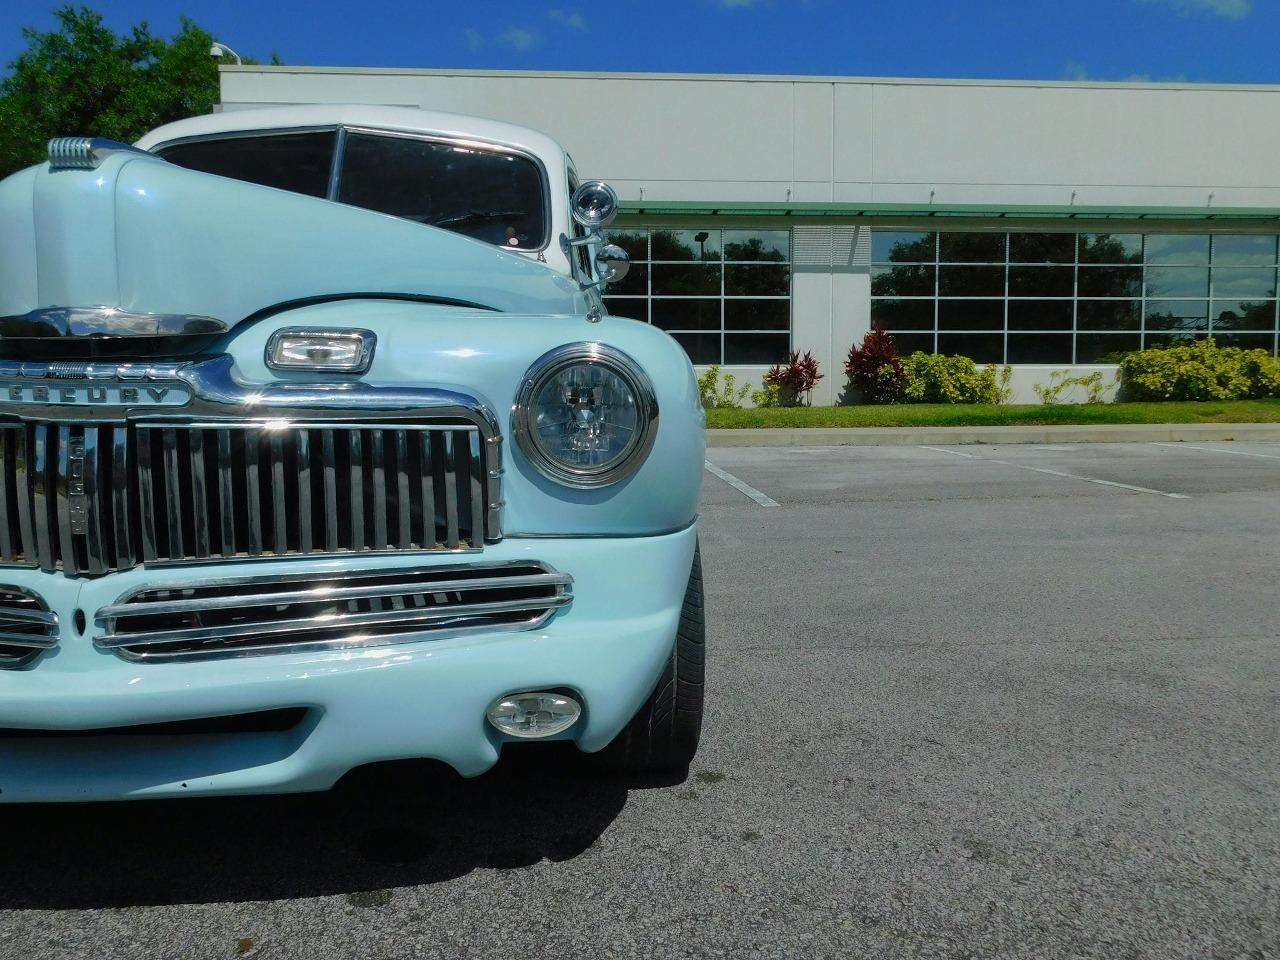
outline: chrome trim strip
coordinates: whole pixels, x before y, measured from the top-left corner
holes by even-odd
[[[422,610],[403,609],[310,617],[275,621],[128,633],[108,633],[94,639],[95,645],[103,649],[114,649],[125,646],[162,644],[213,639],[224,639],[261,634],[268,635],[286,635],[331,628],[381,626],[395,623],[410,624],[424,624],[447,621],[488,614],[558,609],[571,603],[572,596],[561,595],[552,597],[534,598],[478,604],[459,604],[440,609]]]
[[[111,651],[115,656],[132,663],[168,663],[228,659],[262,655],[339,653],[406,643],[439,641],[473,635],[516,632],[536,630],[546,623],[556,611],[547,611],[543,616],[525,621],[498,626],[487,624],[427,630],[405,635],[382,635],[343,637],[330,640],[292,642],[287,645],[271,644],[251,645],[216,651],[167,652],[162,651],[137,653],[122,647]]]
[[[334,571],[161,581],[134,588],[94,614],[103,629],[94,639],[94,645],[132,662],[158,662],[215,659],[266,654],[319,652],[436,640],[481,633],[505,633],[536,629],[573,602],[572,577],[540,561],[506,561],[502,562],[352,571]],[[349,601],[423,593],[512,590],[531,587],[556,588],[551,595],[481,603],[461,603],[429,608],[406,608],[292,618],[288,620],[115,633],[115,621],[124,618],[333,601]],[[181,651],[164,650],[168,644],[260,634],[288,638],[319,629],[341,629],[350,626],[358,629],[351,635],[319,640],[295,639],[247,646]],[[170,591],[185,592],[207,588],[268,587],[276,585],[293,586],[290,590],[149,601],[129,602],[133,597]],[[525,612],[538,614],[527,619],[495,624],[459,624],[474,617]],[[404,622],[411,629],[403,634],[364,635],[360,629]],[[360,586],[358,582],[418,573],[424,580]],[[496,576],[437,579],[443,573],[476,573],[489,570]],[[502,576],[502,570],[522,571],[531,567],[542,573]],[[157,644],[157,650],[129,649]],[[318,582],[322,585],[310,589],[305,585]]]
[[[14,532],[10,528],[10,500],[8,479],[11,473],[9,451],[10,431],[0,430],[0,561],[13,562],[16,558],[14,547]]]
[[[17,620],[41,624],[49,626],[55,626],[59,623],[57,615],[47,610],[28,608],[0,606],[0,621],[7,620]],[[0,593],[5,592],[1,588]],[[12,592],[12,588],[7,588]]]
[[[34,486],[33,506],[37,544],[37,553],[40,566],[46,569],[54,569],[53,533],[50,527],[50,507],[48,495],[49,450],[48,434],[52,427],[48,425],[39,423],[34,425],[34,458],[32,479]]]
[[[45,636],[30,634],[0,632],[0,645],[25,648],[33,650],[47,650],[57,647],[59,641],[57,636]],[[7,611],[0,610],[0,621],[4,620],[8,615]],[[9,659],[0,653],[0,662],[5,662]]]
[[[321,439],[322,483],[324,502],[326,540],[325,549],[335,553],[338,549],[337,469],[336,452],[333,431],[323,430]]]
[[[59,642],[59,620],[57,614],[49,610],[43,598],[30,589],[12,585],[0,585],[0,668],[11,668],[25,666],[42,652],[57,647]],[[32,625],[39,632],[24,632],[23,625]]]
[[[273,528],[273,552],[283,556],[289,552],[288,533],[288,515],[284,469],[283,435],[277,430],[270,437],[268,452],[270,464],[270,479]]]
[[[84,485],[84,497],[87,504],[97,504],[102,500],[100,488],[101,467],[100,462],[101,447],[98,427],[90,427],[83,430],[84,455],[83,459]],[[85,507],[85,535],[87,568],[90,574],[101,575],[110,567],[110,559],[105,555],[104,544],[105,539],[102,523],[102,510]],[[64,557],[75,552],[74,541],[68,540],[62,546],[61,552]],[[73,510],[73,530],[75,517]]]
[[[53,138],[48,141],[46,151],[47,160],[51,169],[95,169],[111,155],[115,153],[129,153],[154,158],[154,154],[131,145],[106,138],[78,136]]]
[[[161,430],[162,453],[164,472],[165,509],[168,531],[168,551],[170,560],[185,557],[185,550],[179,466],[177,443],[177,430],[167,428]]]
[[[221,511],[221,556],[225,559],[234,558],[236,551],[235,537],[236,529],[235,525],[236,509],[234,490],[233,461],[230,432],[220,430],[217,434],[217,447],[216,456],[219,490],[219,503]]]
[[[193,533],[194,537],[193,552],[197,559],[208,559],[211,554],[211,547],[208,523],[207,489],[206,485],[204,432],[198,428],[187,431],[189,454],[188,460],[191,474],[191,512],[193,516]]]
[[[351,542],[352,550],[358,552],[367,545],[362,541],[365,530],[363,515],[363,492],[365,488],[363,474],[362,430],[356,429],[349,432],[350,491],[360,492],[350,497],[350,511],[352,535]]]
[[[36,554],[36,546],[33,529],[33,499],[30,484],[30,475],[29,452],[27,440],[28,434],[23,424],[17,424],[14,439],[15,450],[14,463],[16,498],[23,557],[28,563]]]
[[[7,340],[78,338],[139,338],[218,335],[230,329],[227,323],[210,317],[181,314],[158,314],[134,313],[108,306],[89,307],[49,307],[34,309],[25,314],[0,317],[0,336]],[[61,379],[68,379],[67,371],[90,365],[73,362],[65,365],[57,363],[31,365],[50,367],[55,371],[46,375]]]
[[[299,551],[308,555],[314,550],[314,541],[312,525],[311,482],[311,459],[310,432],[306,429],[295,431],[295,441],[297,461],[296,478],[297,482],[297,497],[296,502],[298,517],[299,543]]]
[[[371,478],[373,509],[373,548],[380,551],[389,548],[387,518],[387,499],[384,430],[374,429],[370,431]]]
[[[394,431],[394,446],[395,456],[397,517],[396,546],[401,549],[409,549],[412,543],[412,503],[410,489],[408,462],[408,432],[401,429]],[[472,530],[483,530],[478,525]],[[425,516],[424,518],[424,536],[425,534]]]
[[[421,572],[433,575],[443,573],[462,573],[487,570],[496,572],[527,567],[537,567],[551,574],[559,574],[558,570],[546,562],[535,560],[505,560],[422,565],[401,567],[394,565],[377,568],[363,568],[352,570],[307,570],[284,573],[257,572],[235,576],[212,575],[204,576],[180,576],[176,570],[169,570],[170,577],[138,586],[120,595],[117,602],[124,602],[130,598],[145,593],[164,590],[179,591],[215,587],[264,586],[314,581],[329,581],[338,578],[348,582]],[[6,588],[0,584],[0,596]],[[440,556],[437,552],[426,557]]]
[[[157,511],[152,459],[152,444],[150,434],[139,433],[136,438],[139,482],[140,512],[140,523],[142,539],[142,555],[144,564],[158,560],[158,544],[156,526]]]
[[[58,436],[57,484],[68,489],[68,496],[56,497],[59,535],[63,544],[74,544],[71,514],[70,441],[70,427],[62,425],[57,428]],[[76,551],[72,549],[63,557],[65,573],[72,576],[78,573]],[[83,486],[84,479],[82,475],[76,482],[80,488],[79,500],[84,501]],[[83,471],[85,464],[84,457],[79,457],[79,469]]]
[[[347,586],[327,586],[287,591],[157,601],[121,602],[97,610],[96,618],[104,620],[123,617],[180,613],[190,611],[206,611],[336,600],[376,598],[408,594],[419,594],[572,585],[574,579],[566,574],[548,572],[541,574],[502,578],[491,577],[462,580],[431,580],[389,584],[375,587]],[[326,579],[346,582],[349,578],[340,573]],[[141,592],[152,593],[164,588],[148,587]],[[190,586],[174,586],[173,591],[191,590]],[[392,569],[380,571],[384,576],[397,572]],[[325,581],[324,577],[311,574],[311,579]],[[428,567],[423,573],[432,572]]]
[[[130,516],[129,480],[131,470],[128,428],[117,425],[112,432],[112,473],[111,484],[112,510],[115,523],[116,565],[123,570],[134,562],[135,554],[133,549]],[[224,512],[224,517],[230,518],[229,512]]]
[[[446,546],[453,548],[460,547],[458,518],[459,512],[457,480],[458,474],[455,437],[451,432],[438,436],[441,447],[441,462],[444,466],[444,485],[446,509],[447,533]]]

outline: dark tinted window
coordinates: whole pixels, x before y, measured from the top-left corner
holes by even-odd
[[[343,158],[338,201],[457,232],[492,244],[517,249],[541,248],[547,236],[542,179],[536,163],[525,157],[485,149],[411,138],[349,133]]]
[[[317,197],[327,196],[336,133],[329,131],[207,140],[170,146],[158,151],[166,160],[186,168]]]

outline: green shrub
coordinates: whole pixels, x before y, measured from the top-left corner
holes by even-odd
[[[775,383],[764,383],[761,390],[751,392],[751,398],[754,408],[774,408],[784,406],[781,396],[781,387]]]
[[[916,352],[905,358],[903,364],[906,380],[901,399],[908,403],[995,404],[1008,401],[1010,394],[1009,384],[1013,370],[1009,365],[999,369],[993,363],[980,368],[968,357],[939,355]]]
[[[1050,383],[1046,385],[1035,384],[1033,388],[1043,404],[1049,405],[1061,403],[1063,394],[1068,390],[1077,386],[1083,388],[1086,393],[1085,404],[1102,403],[1105,390],[1102,371],[1096,371],[1087,375],[1071,376],[1066,370],[1050,372]]]
[[[736,382],[736,375],[725,372],[722,383],[720,366],[712,364],[697,380],[702,404],[704,408],[739,409],[751,390],[749,382],[738,388]]]
[[[1127,354],[1120,359],[1121,384],[1125,399],[1136,401],[1179,400],[1233,400],[1280,396],[1280,362],[1264,349],[1244,350],[1234,347],[1218,347],[1212,339],[1163,348],[1154,348]]]

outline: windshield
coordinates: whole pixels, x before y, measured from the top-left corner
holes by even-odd
[[[329,130],[194,141],[158,149],[163,158],[187,168],[317,196],[438,227],[510,249],[536,250],[546,246],[548,229],[543,172],[534,159],[494,147],[398,135],[351,131],[342,139]],[[333,157],[338,142],[343,143],[341,160],[334,176]]]

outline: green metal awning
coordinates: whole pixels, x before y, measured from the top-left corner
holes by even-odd
[[[823,202],[727,202],[642,200],[619,202],[619,212],[624,215],[750,216],[804,218],[847,218],[870,217],[915,218],[1021,219],[1256,221],[1280,221],[1280,208],[1218,207],[1194,207],[983,205]]]

